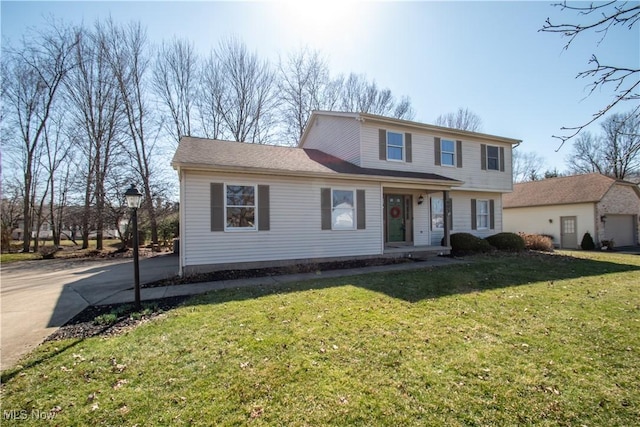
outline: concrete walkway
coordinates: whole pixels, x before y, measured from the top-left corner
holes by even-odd
[[[129,259],[116,261],[98,260],[65,261],[60,260],[14,263],[2,266],[1,281],[1,370],[9,369],[23,356],[31,351],[58,328],[90,305],[101,305],[133,302],[133,261]],[[296,282],[321,278],[333,278],[380,272],[411,270],[452,264],[461,262],[448,258],[434,257],[424,261],[390,265],[277,276],[189,284],[141,289],[141,300],[150,300],[183,295],[194,295],[220,289]],[[174,255],[160,255],[140,261],[141,283],[147,283],[175,276],[178,270],[178,258]]]

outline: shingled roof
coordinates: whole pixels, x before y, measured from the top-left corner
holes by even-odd
[[[601,200],[607,192],[616,182],[631,185],[632,183],[621,181],[599,174],[593,173],[573,176],[553,178],[523,183],[514,184],[513,193],[503,194],[503,208],[510,208],[540,206],[597,202]]]
[[[191,137],[183,137],[180,142],[172,161],[173,168],[186,168],[193,169],[239,171],[262,173],[273,173],[292,176],[299,175],[346,175],[366,177],[381,177],[414,180],[441,181],[443,185],[458,186],[464,183],[437,174],[367,168],[363,168],[316,149],[307,149],[216,140]]]

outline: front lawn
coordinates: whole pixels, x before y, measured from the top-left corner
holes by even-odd
[[[183,306],[117,337],[51,342],[41,346],[18,367],[3,373],[2,405],[4,423],[14,414],[26,414],[20,425],[39,424],[43,415],[52,416],[58,425],[364,425],[415,426],[512,425],[636,426],[640,415],[640,256],[605,253],[574,252],[554,255],[508,255],[475,257],[473,263],[432,269],[312,281],[292,285],[220,291],[192,299]]]

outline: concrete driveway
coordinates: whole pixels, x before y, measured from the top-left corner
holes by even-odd
[[[54,331],[88,306],[99,303],[124,290],[131,289],[131,298],[133,302],[133,259],[121,260],[50,260],[18,262],[2,265],[0,274],[1,286],[0,294],[1,298],[0,335],[1,369],[4,370],[12,366],[24,355],[32,350]],[[178,256],[171,254],[166,254],[140,260],[140,281],[146,283],[174,276],[178,271]]]

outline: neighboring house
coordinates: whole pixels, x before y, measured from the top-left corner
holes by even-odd
[[[186,137],[182,138],[172,162],[180,178],[180,264],[182,273],[237,267],[283,264],[302,261],[381,256],[393,252],[426,249],[448,252],[448,235],[453,232],[469,232],[482,237],[502,231],[502,195],[512,190],[511,153],[518,140],[360,113],[313,112],[298,147],[271,146]]]
[[[607,240],[614,240],[614,246],[638,245],[638,215],[640,215],[640,190],[636,184],[607,177],[600,174],[586,174],[573,176],[554,178],[524,183],[515,184],[513,193],[504,196],[504,231],[546,234],[552,236],[556,246],[563,248],[578,248],[585,233],[589,232],[597,244]]]

